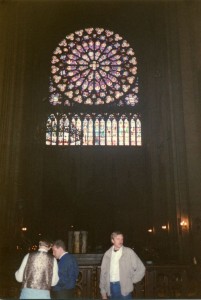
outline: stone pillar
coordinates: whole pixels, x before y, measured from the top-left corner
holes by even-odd
[[[87,251],[87,240],[88,232],[86,231],[81,231],[81,253],[86,253]]]
[[[80,231],[74,231],[74,253],[80,253]]]
[[[74,232],[72,231],[68,231],[68,252],[73,253],[73,248],[74,236]]]

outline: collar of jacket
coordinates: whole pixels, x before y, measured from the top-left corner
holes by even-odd
[[[111,257],[113,249],[113,247],[112,245],[110,249],[108,249],[108,251],[106,253],[107,256],[110,257]],[[123,255],[126,247],[124,246],[122,246],[122,255]]]

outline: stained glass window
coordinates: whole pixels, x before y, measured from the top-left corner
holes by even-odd
[[[116,32],[101,28],[88,28],[76,31],[66,36],[58,45],[54,51],[51,62],[51,70],[49,92],[49,100],[54,112],[48,116],[46,127],[46,145],[55,145],[62,146],[66,145],[101,146],[142,146],[141,127],[141,116],[139,112],[136,108],[139,102],[138,93],[137,61],[134,50],[128,42]]]
[[[107,114],[109,113],[101,114],[81,114],[80,116],[69,113],[69,114],[58,114],[52,114],[48,117],[46,135],[46,145],[58,145],[62,146],[69,145],[81,145],[85,146],[89,145],[114,146],[141,146],[141,125],[140,116],[136,114],[129,114],[125,115],[115,114]]]
[[[124,103],[128,105],[134,106],[138,101],[137,61],[134,52],[129,43],[120,36],[112,31],[106,30],[102,28],[90,28],[77,31],[69,35],[59,43],[53,54],[52,61],[50,85],[50,102],[54,105],[65,104],[63,105],[70,106],[76,103],[82,103],[88,105],[101,105],[116,102],[120,105]]]

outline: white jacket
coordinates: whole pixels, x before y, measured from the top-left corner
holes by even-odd
[[[120,284],[121,288],[121,292],[123,296],[125,296],[129,294],[129,293],[133,291],[133,284],[139,282],[144,277],[145,273],[145,266],[135,252],[130,248],[122,246],[122,255],[119,261]],[[108,250],[106,251],[103,257],[101,267],[100,282],[100,286],[99,284],[101,295],[104,297],[107,293],[107,296],[110,296],[110,265],[113,246]]]

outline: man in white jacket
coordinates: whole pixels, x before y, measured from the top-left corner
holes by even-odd
[[[108,298],[113,299],[132,299],[132,293],[134,288],[133,284],[141,281],[145,274],[145,266],[135,252],[130,248],[123,246],[123,233],[115,231],[111,235],[111,241],[113,245],[110,249],[105,252],[102,262],[101,266],[100,283],[100,290],[103,300]]]

